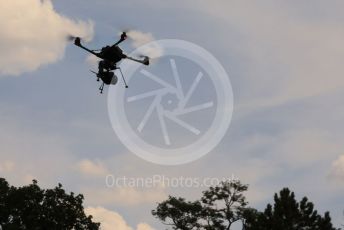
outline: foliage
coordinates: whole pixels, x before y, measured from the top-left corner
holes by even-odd
[[[196,229],[204,229],[208,230],[213,229],[222,230],[229,229],[232,224],[237,221],[242,219],[247,204],[245,196],[242,194],[248,189],[247,185],[243,185],[238,181],[232,181],[228,182],[222,182],[219,186],[211,187],[207,190],[203,192],[201,199],[193,202],[187,201],[183,198],[178,198],[170,196],[167,200],[157,205],[157,209],[152,211],[152,214],[161,220],[164,224],[172,226],[173,229],[189,230]]]
[[[336,230],[332,225],[329,213],[327,212],[322,216],[314,209],[314,205],[305,197],[299,202],[296,201],[294,193],[287,188],[282,189],[279,193],[274,195],[274,205],[268,204],[263,213],[253,208],[248,207],[248,203],[244,195],[249,187],[240,183],[240,181],[230,182],[224,182],[203,192],[202,197],[198,200],[193,202],[187,201],[183,198],[178,198],[170,196],[166,201],[159,203],[156,209],[152,211],[152,214],[163,222],[163,223],[172,227],[172,229],[191,230],[195,229],[200,230],[229,230],[234,222],[241,221],[245,230]]]
[[[53,189],[41,189],[38,185],[36,180],[33,180],[33,183],[27,186],[19,187],[10,186],[6,180],[0,177],[0,223],[4,229],[14,230],[27,229],[71,229],[80,230],[87,229],[94,230],[99,229],[99,223],[92,222],[92,217],[85,215],[83,205],[83,195],[74,195],[74,193],[67,194],[60,183],[59,185]]]
[[[330,216],[328,211],[323,216],[319,215],[317,211],[314,208],[314,204],[311,202],[309,202],[307,197],[302,198],[300,202],[296,201],[294,193],[287,188],[283,188],[279,193],[274,195],[274,205],[268,204],[264,212],[261,213],[257,212],[253,214],[248,214],[248,217],[246,221],[246,230],[267,230],[271,229],[290,230],[335,230],[332,225]]]

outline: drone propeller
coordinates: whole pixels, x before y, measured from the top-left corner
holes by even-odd
[[[118,32],[118,35],[122,36],[121,37],[121,39],[127,39],[128,37],[127,33],[131,30],[127,28],[121,28],[120,32]]]
[[[122,40],[124,40],[128,38],[127,34],[124,30],[124,32],[122,32],[121,37]]]
[[[66,38],[67,41],[70,42],[74,42],[74,44],[80,46],[81,42],[81,41],[84,39],[76,36],[71,35],[67,35]]]
[[[147,55],[139,54],[136,56],[140,58],[144,58],[149,57]]]
[[[147,56],[142,57],[144,58],[143,61],[144,66],[145,65],[149,65],[150,61],[150,58]]]
[[[90,41],[90,39],[83,37],[75,36],[70,34],[66,36],[66,40],[69,42],[75,42],[76,39],[80,41],[81,43],[81,41],[88,42]]]
[[[126,36],[126,39],[130,39],[133,40],[133,36],[132,38],[131,33],[133,31],[135,31],[135,29],[123,28],[121,30],[121,36],[124,35]]]
[[[71,35],[67,35],[66,38],[67,41],[70,42],[74,41],[76,37],[76,36]]]
[[[133,29],[130,29],[130,26],[122,26],[124,27],[120,27],[120,31],[123,32],[127,33],[131,31]]]
[[[150,58],[148,56],[140,54],[140,55],[137,56],[142,59],[143,59],[142,62],[144,65],[149,65],[150,61]]]

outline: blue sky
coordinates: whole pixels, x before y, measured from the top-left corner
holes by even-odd
[[[32,178],[36,178],[42,186],[52,186],[60,182],[69,190],[85,194],[89,211],[112,219],[123,229],[135,228],[136,224],[143,223],[137,229],[161,229],[160,224],[150,215],[150,210],[169,194],[195,199],[200,195],[201,189],[159,187],[142,189],[138,188],[108,189],[104,183],[106,174],[131,177],[150,177],[156,174],[172,177],[229,177],[232,173],[250,186],[247,196],[252,206],[262,209],[275,193],[286,185],[296,192],[297,197],[307,196],[319,211],[329,210],[336,226],[344,222],[343,211],[344,168],[343,137],[344,111],[342,102],[344,85],[342,63],[344,59],[344,17],[341,11],[344,6],[343,1],[278,1],[266,0],[258,2],[240,1],[219,1],[215,4],[208,1],[164,1],[150,0],[117,2],[113,1],[65,0],[53,1],[54,11],[42,7],[38,1],[30,0],[31,9],[22,4],[23,11],[43,12],[31,15],[23,13],[18,17],[23,19],[23,29],[13,33],[11,8],[6,8],[8,13],[0,15],[0,46],[3,51],[0,55],[0,114],[1,134],[0,174],[16,185],[28,184]],[[89,66],[85,61],[87,54],[57,38],[67,32],[93,36],[90,46],[97,48],[116,39],[120,30],[130,28],[150,33],[157,39],[180,39],[192,42],[206,49],[218,59],[229,75],[234,95],[234,111],[230,128],[219,145],[203,158],[185,165],[173,166],[161,166],[144,161],[128,151],[118,138],[112,129],[107,110],[107,96],[98,94],[98,85],[93,76],[88,72]],[[48,18],[57,22],[50,27],[43,28]],[[134,49],[129,42],[122,47],[129,51]],[[28,54],[23,51],[27,47],[34,48]],[[33,23],[25,25],[29,15]],[[30,36],[30,31],[35,31],[36,36]]]

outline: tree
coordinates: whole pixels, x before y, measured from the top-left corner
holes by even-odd
[[[0,225],[5,229],[13,230],[28,229],[34,229],[38,230],[43,229],[71,229],[80,230],[87,229],[94,230],[99,229],[100,224],[92,222],[92,216],[85,216],[83,205],[83,195],[74,195],[74,193],[67,194],[60,183],[59,185],[53,189],[41,189],[38,185],[37,181],[33,179],[33,183],[27,186],[19,187],[10,186],[6,180],[0,177]]]
[[[283,188],[279,193],[279,195],[275,194],[274,197],[274,205],[268,204],[264,212],[260,213],[256,211],[257,212],[246,213],[245,220],[245,230],[271,230],[275,229],[286,230],[335,230],[332,225],[330,216],[328,212],[325,213],[323,217],[314,209],[314,205],[305,197],[299,202],[296,201],[294,193],[287,188]]]
[[[274,199],[274,205],[268,204],[265,210],[261,212],[253,208],[248,207],[248,203],[244,195],[247,190],[248,186],[240,183],[239,181],[224,182],[217,186],[211,187],[205,191],[200,199],[192,202],[187,201],[183,198],[178,198],[170,196],[166,201],[159,203],[156,209],[151,213],[165,224],[170,226],[176,230],[229,230],[234,222],[241,221],[245,230],[337,230],[332,225],[329,213],[327,212],[322,216],[314,209],[314,205],[305,197],[299,202],[296,201],[294,193],[287,188],[282,189],[279,193],[279,195],[275,194]]]
[[[211,187],[207,190],[203,192],[201,199],[193,202],[187,201],[183,198],[178,198],[170,196],[167,200],[157,205],[157,209],[152,211],[152,214],[163,222],[164,224],[172,226],[173,229],[190,230],[195,229],[199,229],[212,230],[210,229],[225,230],[230,229],[232,224],[237,221],[242,220],[247,204],[246,199],[243,193],[247,190],[248,186],[240,183],[240,181],[231,181],[227,182],[222,182],[219,186]]]
[[[170,196],[167,200],[163,202],[158,205],[157,209],[152,211],[152,214],[161,220],[164,224],[172,226],[173,229],[189,230],[194,229],[199,229],[200,226],[199,221],[202,215],[202,206],[199,201],[191,202],[185,201],[185,198],[178,198]]]

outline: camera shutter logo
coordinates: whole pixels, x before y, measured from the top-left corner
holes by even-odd
[[[169,39],[155,41],[138,48],[131,55],[143,54],[150,47],[162,47],[163,55],[150,58],[166,59],[167,67],[171,73],[171,81],[166,81],[166,76],[161,76],[167,71],[153,72],[152,66],[145,67],[132,62],[122,62],[121,67],[123,73],[129,82],[129,89],[122,87],[110,87],[108,95],[108,107],[109,115],[113,129],[121,141],[131,152],[144,159],[151,162],[164,165],[176,165],[191,162],[210,152],[221,140],[229,127],[233,110],[233,94],[228,75],[216,58],[204,49],[192,43],[180,40]],[[148,98],[152,100],[135,128],[133,126],[127,111],[133,102]],[[172,123],[188,133],[196,137],[183,146],[173,147],[174,140],[166,122]],[[200,87],[202,81],[209,81],[208,88],[201,93],[205,94],[212,89],[215,99],[207,98],[195,105],[189,105],[189,100]],[[152,120],[152,116],[155,116],[155,121],[160,133],[154,134],[163,140],[162,144],[153,144],[143,138],[143,131],[149,131],[148,120]],[[202,121],[197,113],[208,110],[214,111],[212,121],[206,130],[201,130],[194,125],[195,121]],[[131,91],[140,88],[132,82],[138,79],[144,79],[160,86],[160,88],[137,93]],[[179,68],[178,64],[189,64],[198,69],[195,74],[185,75]],[[186,121],[182,117],[192,113],[193,118]],[[183,83],[183,79],[190,79],[190,84],[186,87]],[[184,139],[177,134],[178,139]]]

